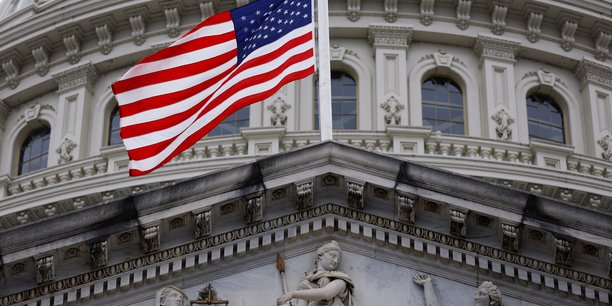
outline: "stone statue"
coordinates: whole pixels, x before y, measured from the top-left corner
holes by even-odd
[[[488,281],[484,281],[478,288],[474,297],[475,301],[475,306],[502,306],[502,299],[501,292],[492,282]]]
[[[173,286],[166,286],[156,292],[155,306],[185,306],[189,305],[189,299],[185,293],[179,289]]]
[[[425,306],[443,306],[439,301],[437,294],[435,291],[434,285],[431,276],[427,275],[420,274],[414,276],[413,279],[414,282],[424,287]]]
[[[497,124],[496,131],[498,138],[502,140],[509,140],[512,134],[512,130],[511,126],[516,121],[503,109],[499,111],[491,117]]]
[[[315,260],[315,270],[307,275],[301,282],[297,290],[289,292],[285,294],[277,299],[277,305],[282,305],[294,298],[301,299],[309,301],[308,306],[355,306],[353,295],[354,284],[347,274],[337,271],[341,256],[341,249],[337,242],[331,241],[326,243],[317,250],[317,256]]]

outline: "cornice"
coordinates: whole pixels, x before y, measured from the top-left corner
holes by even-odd
[[[91,62],[87,62],[79,66],[65,70],[58,73],[52,75],[58,85],[58,93],[64,93],[71,90],[84,86],[91,92],[93,92],[94,83],[98,76],[98,72]]]
[[[408,48],[412,41],[412,37],[413,29],[411,26],[402,26],[382,25],[370,24],[368,30],[368,39],[375,47],[379,47],[383,46],[388,47],[393,47]]]
[[[575,74],[581,84],[581,87],[584,87],[591,83],[597,84],[605,87],[612,88],[612,67],[607,66],[600,63],[595,62],[585,58],[583,58],[577,66],[574,71]]]

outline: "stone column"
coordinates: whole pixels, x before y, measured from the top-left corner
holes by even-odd
[[[50,153],[57,153],[54,159],[50,154],[49,163],[51,165],[58,164],[82,158],[88,156],[87,148],[89,148],[90,130],[90,119],[93,91],[93,86],[98,74],[94,66],[88,62],[53,75],[53,77],[58,85],[59,100],[58,107],[58,124],[51,137],[55,139],[55,143],[61,144],[59,148],[51,148]],[[72,147],[72,149],[67,151],[66,147]]]
[[[612,68],[608,66],[587,59],[583,59],[577,66],[575,73],[581,85],[581,92],[585,108],[582,120],[585,130],[585,153],[601,158],[611,159],[608,154],[612,149],[608,146],[605,144],[607,137],[612,137]],[[606,145],[609,149],[605,149]]]
[[[514,74],[514,65],[516,62],[516,57],[520,47],[520,43],[518,42],[501,38],[479,35],[475,42],[474,50],[480,57],[480,67],[482,79],[481,93],[483,103],[482,107],[483,111],[482,129],[484,138],[498,139],[496,129],[497,125],[493,117],[502,110],[511,118],[517,118],[517,113]],[[506,140],[529,142],[528,133],[524,135],[515,132]],[[511,129],[516,131],[516,119],[511,125]]]
[[[408,118],[408,101],[407,82],[408,78],[407,65],[407,51],[411,42],[412,36],[412,27],[404,26],[376,25],[369,25],[369,40],[374,45],[376,68],[375,77],[376,81],[374,111],[376,115],[375,120],[372,127],[378,130],[385,130],[386,126],[391,125],[409,125]]]
[[[0,99],[0,147],[11,147],[6,142],[4,138],[5,131],[6,127],[6,122],[11,111],[11,107],[7,103]],[[10,154],[10,150],[0,150],[0,160],[4,160],[12,158]],[[0,164],[0,174],[9,172],[9,169],[2,169],[2,164]],[[2,193],[0,190],[0,194]]]

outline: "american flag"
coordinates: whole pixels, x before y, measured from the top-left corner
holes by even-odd
[[[245,106],[268,98],[289,82],[303,78],[314,72],[313,31],[311,0],[259,0],[244,6],[212,16],[191,30],[167,48],[145,58],[128,71],[112,88],[119,105],[122,138],[130,159],[129,172],[131,176],[147,174],[163,165],[199,140],[230,115]]]

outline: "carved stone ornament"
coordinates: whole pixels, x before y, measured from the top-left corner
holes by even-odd
[[[35,104],[25,110],[24,115],[26,122],[29,122],[36,119],[40,114],[41,109],[41,105],[39,104]]]
[[[36,260],[36,280],[37,284],[42,284],[47,283],[53,281],[55,277],[54,264],[54,258],[52,255],[50,256],[43,257]]]
[[[137,45],[141,45],[145,42],[146,38],[145,33],[145,28],[144,17],[141,15],[130,16],[129,20],[132,31],[131,34],[133,42]]]
[[[457,23],[456,23],[458,28],[462,30],[466,30],[469,26],[469,24],[471,17],[471,9],[472,1],[470,0],[458,0],[457,3],[456,13]]]
[[[572,266],[572,242],[562,239],[556,238],[555,240],[556,244],[555,255],[555,263],[559,265],[566,266]]]
[[[347,198],[348,206],[355,209],[364,210],[364,199],[363,197],[364,185],[359,183],[353,182],[347,182]]]
[[[188,296],[181,290],[173,286],[165,286],[156,292],[155,302],[155,306],[185,306],[190,305]]]
[[[595,43],[595,58],[600,61],[604,61],[607,59],[609,52],[608,45],[609,47],[611,40],[612,42],[612,34],[605,32],[598,32],[600,33],[596,36]]]
[[[597,143],[601,146],[602,150],[602,156],[603,158],[608,160],[612,160],[612,136],[608,135],[606,135],[597,141]]]
[[[467,232],[467,228],[466,221],[467,212],[462,211],[453,209],[450,209],[450,234],[454,236],[461,237],[466,237]]]
[[[73,158],[72,152],[77,146],[77,144],[70,139],[69,138],[65,138],[63,142],[60,145],[55,151],[59,154],[58,163],[59,164],[65,163],[71,161]]]
[[[396,21],[397,20],[398,4],[398,0],[384,0],[385,20],[388,22],[392,23]]]
[[[477,289],[474,298],[475,302],[474,306],[502,306],[502,296],[501,292],[498,287],[489,281],[484,281]]]
[[[211,0],[201,0],[199,5],[202,17],[201,21],[206,19],[214,14],[215,14],[214,2]]]
[[[210,235],[212,231],[212,214],[211,210],[207,210],[202,212],[195,214],[195,238],[198,239],[203,238]]]
[[[576,77],[580,80],[581,86],[583,87],[590,83],[598,84],[605,87],[612,88],[612,70],[609,66],[584,58],[578,65],[575,70]]]
[[[143,245],[142,243],[144,253],[150,253],[159,250],[160,246],[160,239],[159,226],[155,225],[142,230],[142,237]]]
[[[422,24],[426,26],[428,26],[432,24],[433,23],[434,9],[435,0],[421,0],[420,5],[420,19]]]
[[[21,79],[19,75],[21,67],[18,61],[15,57],[11,57],[6,59],[2,63],[2,68],[6,75],[5,80],[10,89],[15,89],[19,84]]]
[[[251,224],[256,223],[262,221],[263,217],[263,195],[253,197],[246,200],[246,204],[245,219],[247,224]]]
[[[395,96],[391,96],[384,102],[380,104],[381,108],[387,113],[384,116],[386,125],[401,125],[401,111],[406,107],[398,102]]]
[[[505,141],[511,139],[512,133],[512,125],[515,121],[503,108],[495,114],[490,118],[495,121],[496,125],[496,133],[498,138]]]
[[[166,28],[168,32],[168,36],[172,38],[177,37],[180,33],[180,28],[179,30],[180,22],[180,15],[178,10],[179,9],[175,7],[173,8],[165,8],[164,12],[166,19]]]
[[[562,39],[561,45],[562,49],[567,52],[571,51],[573,49],[575,42],[575,35],[578,25],[578,23],[567,20],[563,22],[561,29],[561,41]]]
[[[313,206],[313,182],[308,182],[296,185],[296,200],[297,210],[301,210],[309,208]]]
[[[520,42],[515,41],[501,38],[485,36],[486,35],[479,35],[475,42],[474,47],[474,51],[482,58],[489,58],[506,60],[514,62],[518,53],[520,49]]]
[[[347,0],[347,12],[348,10],[347,16],[350,21],[355,22],[359,20],[360,19],[361,5],[361,0]]]
[[[81,57],[80,50],[80,38],[78,34],[74,33],[68,33],[63,36],[63,41],[66,48],[66,56],[68,59],[69,63],[73,65],[79,62]]]
[[[370,25],[368,31],[368,38],[371,43],[376,47],[380,46],[391,47],[396,47],[407,48],[412,41],[412,35],[413,31],[412,27],[408,26],[375,25]]]
[[[111,52],[113,48],[112,39],[112,33],[110,29],[109,25],[105,24],[101,25],[95,26],[95,30],[98,37],[98,46],[100,47],[102,54],[106,55],[110,53]]]
[[[202,288],[198,293],[198,297],[196,301],[192,301],[191,304],[212,305],[229,305],[229,301],[220,299],[216,290],[211,286],[213,285],[209,283],[207,286]]]
[[[506,6],[500,5],[495,5],[492,12],[492,22],[493,26],[491,30],[493,34],[497,35],[501,35],[505,32],[506,23],[505,21],[508,9]]]
[[[278,98],[271,104],[267,106],[267,109],[271,111],[272,115],[270,119],[272,126],[286,126],[288,115],[287,117],[286,112],[292,107],[285,100],[280,97],[276,97]]]
[[[541,33],[541,24],[544,16],[542,13],[538,12],[530,12],[527,19],[527,38],[531,43],[535,43],[540,39]]]
[[[107,241],[100,241],[94,243],[90,245],[90,265],[92,269],[99,268],[108,265],[108,254]]]
[[[35,61],[35,67],[34,67],[36,71],[39,76],[44,76],[48,73],[50,68],[49,65],[49,53],[47,47],[43,46],[32,47],[32,55]]]
[[[516,253],[518,252],[519,244],[519,231],[518,227],[513,225],[507,224],[502,224],[502,248],[507,251],[511,252]]]
[[[417,199],[414,197],[403,196],[398,194],[396,197],[397,208],[398,218],[400,221],[407,222],[414,224],[416,215],[416,210],[414,205]]]

